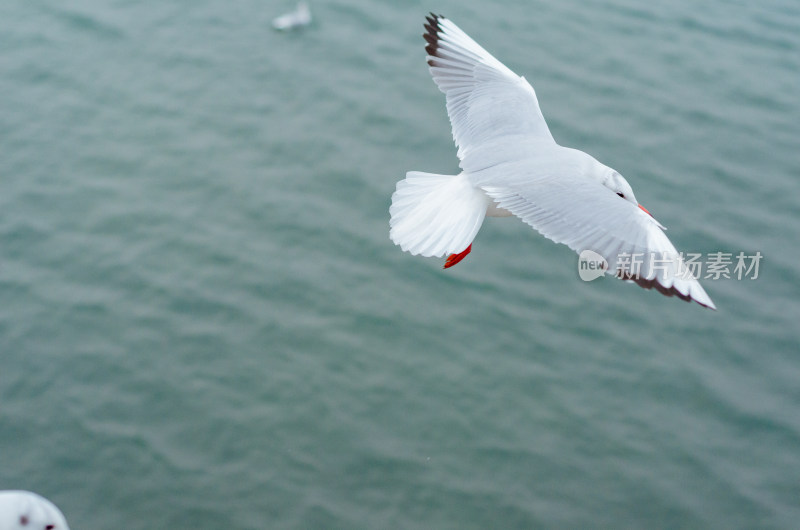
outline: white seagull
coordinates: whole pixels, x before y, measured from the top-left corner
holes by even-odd
[[[533,87],[481,47],[449,19],[432,13],[425,25],[427,60],[433,79],[444,94],[462,171],[459,175],[442,175],[411,171],[397,185],[390,210],[390,237],[394,243],[415,256],[448,256],[444,268],[452,267],[466,256],[486,216],[516,216],[548,238],[579,252],[594,251],[605,259],[605,272],[647,288],[710,308],[717,309],[663,232],[664,227],[639,205],[628,182],[618,172],[581,151],[560,146],[554,140],[543,117]]]
[[[307,3],[301,0],[297,5],[294,11],[287,13],[276,18],[272,22],[273,28],[282,31],[297,29],[310,25],[312,19],[310,9]]]
[[[69,530],[65,517],[59,509],[49,500],[35,493],[21,490],[5,490],[0,492],[0,530]]]

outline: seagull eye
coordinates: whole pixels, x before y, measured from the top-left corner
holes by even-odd
[[[622,198],[625,198],[624,194],[620,192],[617,192],[617,195]]]

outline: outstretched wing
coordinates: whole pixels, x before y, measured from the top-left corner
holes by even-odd
[[[712,301],[684,263],[680,255],[654,219],[631,203],[622,199],[599,183],[582,178],[561,175],[556,177],[521,175],[513,176],[514,169],[507,167],[488,170],[503,172],[507,184],[499,186],[486,185],[481,187],[498,205],[520,218],[550,240],[566,245],[579,253],[589,249],[604,257],[608,265],[607,273],[613,274],[622,279],[632,281],[647,289],[654,288],[666,296],[676,296],[686,301],[693,300],[706,307],[716,309]]]
[[[487,52],[451,21],[439,15],[432,15],[427,18],[425,38],[428,64],[434,80],[446,97],[446,104],[459,157],[462,161],[471,148],[501,137],[522,136],[555,143],[540,110],[534,89],[524,78],[517,75]]]

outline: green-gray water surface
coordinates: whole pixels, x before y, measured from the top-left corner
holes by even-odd
[[[800,7],[792,0],[642,3],[633,0],[534,2],[403,2],[352,0],[310,3],[315,22],[302,33],[272,32],[270,19],[292,8],[291,1],[7,0],[0,5],[0,487],[36,490],[60,505],[74,529],[243,528],[797,528],[800,523],[800,194]],[[421,33],[425,13],[444,13],[536,88],[545,117],[558,143],[584,150],[625,175],[642,203],[665,225],[676,248],[688,252],[762,253],[758,278],[701,280],[719,310],[715,312],[608,278],[585,284],[577,276],[577,256],[513,219],[489,219],[464,262],[444,272],[441,261],[403,254],[388,238],[388,209],[395,184],[409,169],[453,174],[459,170],[443,99],[428,75]]]

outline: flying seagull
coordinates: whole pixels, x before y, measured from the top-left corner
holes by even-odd
[[[272,23],[274,29],[282,31],[299,29],[311,24],[312,18],[309,6],[305,1],[302,0],[298,2],[294,11],[284,14],[274,19]]]
[[[390,210],[390,238],[405,251],[422,256],[448,256],[444,268],[458,264],[471,250],[472,242],[486,217],[516,216],[548,238],[581,253],[591,251],[602,257],[605,272],[668,296],[696,302],[711,309],[717,309],[663,231],[664,227],[638,203],[631,187],[621,174],[581,151],[557,145],[548,128],[531,85],[492,56],[449,19],[431,13],[425,25],[427,61],[435,83],[446,96],[446,104],[462,172],[457,175],[442,175],[411,171],[397,184]]]
[[[49,500],[35,493],[21,490],[2,490],[0,494],[0,529],[5,530],[70,530],[61,511]]]

